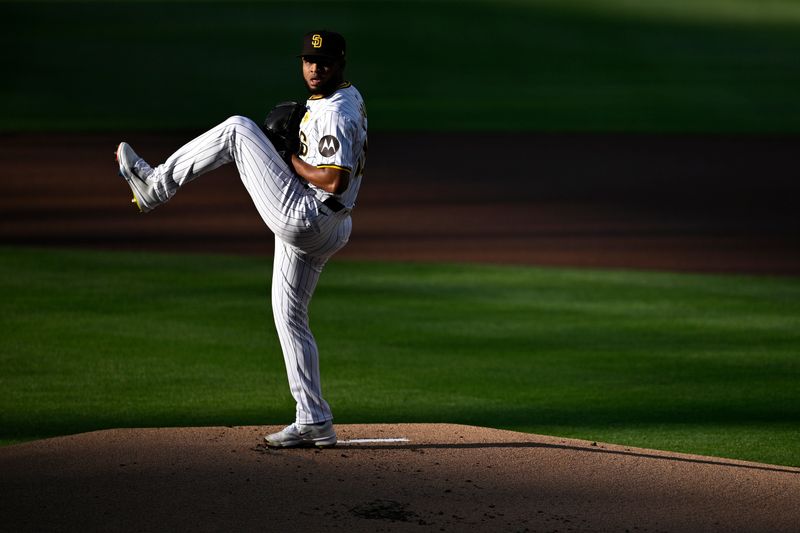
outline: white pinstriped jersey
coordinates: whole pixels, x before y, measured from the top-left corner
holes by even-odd
[[[362,96],[352,84],[345,82],[333,93],[327,97],[311,96],[306,103],[308,110],[301,123],[300,130],[300,158],[307,163],[320,168],[339,168],[350,172],[349,186],[345,192],[338,196],[340,203],[352,209],[362,180],[366,154],[367,140],[367,118],[365,105]],[[322,198],[330,195],[311,185]]]
[[[325,212],[319,209],[319,200],[331,195],[309,184],[310,190],[276,150],[258,124],[244,117],[233,116],[182,146],[163,163],[150,171],[147,179],[160,203],[166,202],[184,185],[201,175],[227,163],[235,163],[241,179],[266,225],[275,234],[275,252],[272,283],[272,310],[285,362],[291,393],[296,402],[296,422],[300,424],[322,423],[333,418],[330,407],[322,395],[319,366],[319,352],[308,322],[308,307],[323,269],[330,257],[347,244],[352,228],[349,210]],[[326,98],[310,98],[307,103],[308,110],[301,125],[301,158],[313,166],[345,169],[350,172],[348,188],[337,200],[352,209],[362,180],[367,140],[367,117],[362,97],[353,86],[346,82]]]

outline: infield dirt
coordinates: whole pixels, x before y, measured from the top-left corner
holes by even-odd
[[[30,442],[0,449],[2,523],[14,531],[567,531],[795,531],[800,520],[800,469],[641,449],[459,425],[438,424],[338,425],[339,440],[371,438],[408,438],[408,442],[340,445],[330,449],[269,450],[261,438],[278,427],[229,427],[108,430]]]
[[[500,133],[494,134],[372,133],[366,175],[353,217],[354,228],[350,243],[333,260],[358,259],[456,261],[711,272],[800,275],[800,224],[795,201],[800,190],[796,168],[800,137],[702,136]],[[271,257],[274,243],[230,164],[186,186],[168,205],[142,216],[129,203],[130,191],[117,175],[113,154],[118,142],[125,139],[153,165],[161,161],[198,131],[166,134],[6,134],[0,144],[0,244],[262,254]]]

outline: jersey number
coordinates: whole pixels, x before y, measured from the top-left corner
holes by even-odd
[[[299,138],[300,139],[299,156],[305,156],[309,153],[308,152],[307,138],[304,132],[300,131]]]
[[[368,145],[366,139],[365,141],[361,156],[359,159],[354,175],[356,177],[362,176],[365,166],[367,150]]]

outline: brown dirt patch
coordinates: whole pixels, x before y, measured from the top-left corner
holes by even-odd
[[[633,448],[460,425],[458,424],[338,425],[339,439],[407,437],[405,443],[341,445],[328,450],[270,450],[261,445],[261,437],[278,427],[228,427],[164,429],[116,429],[36,441],[0,449],[1,521],[12,531],[138,531],[171,530],[218,531],[792,531],[800,524],[800,469]]]
[[[800,221],[794,200],[800,192],[795,160],[800,147],[799,137],[490,134],[390,134],[377,132],[371,135],[368,171],[355,213],[352,241],[336,258],[429,261],[472,261],[545,265],[793,275],[800,275]],[[0,144],[0,244],[206,252],[272,254],[273,242],[230,165],[189,185],[166,206],[143,216],[128,204],[129,190],[117,173],[112,154],[119,140],[128,140],[149,162],[158,162],[198,132],[162,134],[34,134],[4,135]]]

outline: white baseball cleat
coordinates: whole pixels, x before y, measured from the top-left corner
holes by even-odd
[[[125,179],[134,195],[132,202],[136,204],[140,211],[144,213],[150,211],[159,205],[161,202],[156,195],[154,189],[154,185],[145,180],[154,170],[141,158],[134,151],[127,142],[121,142],[118,147],[116,153],[116,159],[119,165],[119,173]]]
[[[337,437],[331,420],[321,424],[305,425],[294,423],[288,426],[281,431],[267,436],[265,438],[267,445],[271,447],[290,447],[313,446],[321,448],[334,446],[337,442]]]

